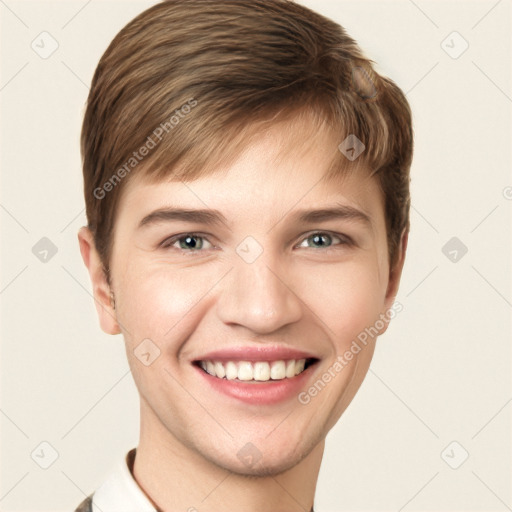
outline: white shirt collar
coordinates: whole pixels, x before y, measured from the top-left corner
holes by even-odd
[[[106,480],[95,492],[93,498],[93,512],[157,512],[144,492],[135,480],[130,470],[133,466],[133,462],[135,455],[135,449],[131,449],[127,454],[125,458],[117,464],[108,476]]]
[[[93,512],[158,512],[144,492],[135,480],[132,474],[133,466],[133,462],[135,458],[136,449],[134,448],[127,453],[124,459],[117,464],[111,472],[104,483],[96,490],[93,496]]]

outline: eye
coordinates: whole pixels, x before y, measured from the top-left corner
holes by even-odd
[[[203,234],[195,233],[183,233],[166,239],[158,246],[164,249],[174,249],[185,252],[200,252],[214,247]],[[338,235],[326,232],[315,232],[305,238],[298,247],[315,248],[329,250],[330,247],[336,248],[336,246],[351,245],[352,241],[347,237],[343,235]]]
[[[304,241],[298,247],[304,247],[304,242],[308,243],[306,247],[319,248],[328,248],[334,245],[351,245],[351,240],[346,237],[341,235],[337,235],[325,232],[315,232],[304,239]],[[339,242],[333,245],[333,240]],[[310,241],[313,245],[309,245]]]
[[[205,247],[205,244],[212,244],[208,242],[204,236],[196,233],[187,233],[185,234],[176,235],[163,241],[160,245],[161,248],[175,248],[187,252],[199,251],[203,249],[207,249],[212,247]]]

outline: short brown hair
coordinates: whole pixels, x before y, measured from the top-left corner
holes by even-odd
[[[355,42],[340,25],[290,0],[166,0],[144,11],[121,30],[101,58],[93,78],[82,129],[81,143],[87,220],[105,269],[108,274],[116,212],[122,189],[134,173],[142,173],[153,181],[172,176],[183,179],[192,179],[206,174],[219,162],[243,146],[248,126],[305,111],[340,134],[340,143],[351,133],[364,143],[366,149],[358,158],[358,164],[377,176],[384,198],[390,266],[395,265],[401,233],[409,228],[409,175],[413,146],[411,112],[404,94],[391,80],[376,73],[370,60],[365,57]],[[337,150],[338,163],[329,172],[338,175],[352,164]]]

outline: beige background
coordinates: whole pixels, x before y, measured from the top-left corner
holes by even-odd
[[[379,342],[372,368],[356,399],[329,436],[314,508],[320,512],[348,510],[409,511],[512,511],[511,482],[511,250],[510,235],[512,199],[511,149],[511,1],[311,1],[302,2],[339,21],[386,73],[404,89],[413,107],[417,140],[412,181],[413,202],[410,247],[398,300],[405,307]],[[0,289],[1,309],[1,406],[0,423],[2,448],[0,506],[1,511],[70,511],[102,482],[112,465],[138,442],[138,397],[126,363],[122,338],[105,336],[99,329],[90,292],[90,285],[78,251],[76,232],[85,222],[78,141],[83,107],[96,62],[117,31],[153,1],[1,1],[1,180],[0,217],[2,237]],[[47,60],[40,57],[30,46],[46,30],[60,46]],[[454,263],[441,250],[453,236],[467,247],[468,252]],[[59,251],[43,263],[31,250],[45,236]],[[449,467],[459,462],[465,449],[470,456],[457,470]],[[53,449],[59,456],[46,470],[39,465],[50,463]],[[470,46],[459,58],[451,58],[463,49],[464,39]]]

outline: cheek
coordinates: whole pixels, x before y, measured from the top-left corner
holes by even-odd
[[[140,338],[150,338],[161,344],[175,337],[177,332],[182,333],[194,311],[205,299],[206,294],[211,287],[210,279],[197,268],[182,268],[178,271],[157,269],[132,277],[125,283],[120,312],[124,320],[123,324],[128,332],[125,338],[134,344]]]
[[[207,293],[215,282],[203,272],[191,268],[175,271],[160,268],[147,269],[142,273],[133,272],[129,279],[123,283],[119,314],[122,318],[126,352],[129,364],[136,384],[140,393],[152,407],[174,410],[164,398],[170,394],[178,397],[182,391],[180,387],[168,373],[175,375],[181,369],[175,362],[175,357],[179,357],[181,348],[193,333],[209,305]],[[140,355],[148,352],[156,358],[148,366],[141,362]],[[148,338],[152,343],[147,343]]]
[[[377,320],[382,309],[385,292],[383,287],[379,283],[379,273],[377,267],[369,267],[355,264],[335,267],[315,276],[305,287],[315,291],[307,295],[303,294],[304,300],[322,321],[326,327],[327,333],[336,343],[337,352],[344,349],[361,332]]]
[[[196,265],[176,270],[159,266],[139,272],[133,271],[119,282],[119,315],[125,329],[125,338],[130,347],[149,337],[162,347],[178,350],[180,345],[193,331],[201,317],[218,297],[213,289],[223,272],[208,265]],[[289,286],[304,304],[304,315],[313,314],[311,322],[320,322],[329,337],[345,344],[376,320],[382,308],[385,293],[378,266],[363,258],[351,262],[329,265],[319,265],[309,269],[303,267],[290,270],[285,280],[296,284]],[[229,293],[229,289],[223,289],[223,293]],[[176,347],[168,347],[170,342]]]

